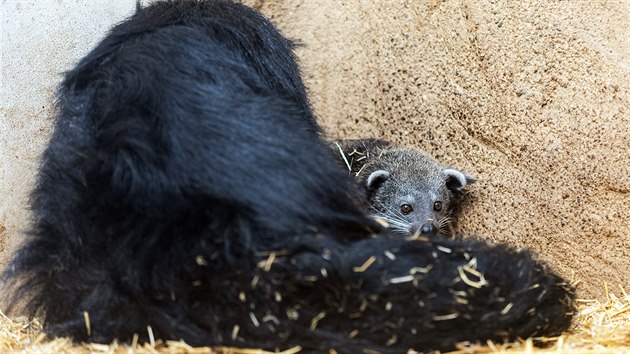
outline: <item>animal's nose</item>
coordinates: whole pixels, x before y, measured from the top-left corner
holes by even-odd
[[[422,235],[435,236],[437,233],[437,229],[433,224],[429,222],[422,225],[420,230]]]

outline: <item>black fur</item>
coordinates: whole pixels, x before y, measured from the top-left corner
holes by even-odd
[[[34,226],[5,277],[13,289],[13,299],[28,298],[30,314],[44,317],[44,330],[52,336],[67,336],[79,341],[130,340],[135,332],[146,340],[148,325],[157,338],[182,339],[193,345],[228,345],[274,349],[301,345],[305,352],[323,352],[330,348],[349,354],[368,349],[395,354],[407,350],[449,349],[462,340],[506,339],[555,334],[568,328],[573,290],[527,252],[477,243],[419,239],[412,241],[392,237],[378,226],[351,199],[352,182],[334,162],[312,116],[290,45],[265,18],[248,8],[227,1],[180,1],[155,2],[118,26],[66,76],[58,92],[58,114],[52,139],[45,152],[33,196]]]

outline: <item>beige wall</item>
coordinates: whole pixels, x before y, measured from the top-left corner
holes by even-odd
[[[5,0],[0,3],[0,75],[0,267],[6,265],[8,255],[20,238],[28,223],[27,198],[34,178],[39,156],[49,136],[52,120],[53,92],[63,73],[94,46],[112,24],[121,20],[133,12],[135,8],[135,0],[94,1],[46,0],[20,1]]]

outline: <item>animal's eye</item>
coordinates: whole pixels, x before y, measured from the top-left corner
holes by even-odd
[[[436,211],[441,211],[443,206],[441,201],[436,201],[434,204],[433,209]]]
[[[413,211],[413,207],[411,205],[407,204],[402,204],[400,208],[401,212],[406,215],[407,214],[411,213]]]

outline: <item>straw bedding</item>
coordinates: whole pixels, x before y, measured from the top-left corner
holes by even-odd
[[[506,343],[462,344],[460,350],[452,353],[550,353],[587,354],[630,353],[630,296],[621,285],[615,289],[605,287],[603,293],[604,301],[583,299],[578,301],[578,311],[572,329],[558,338],[532,338],[514,343]],[[23,318],[11,319],[0,313],[0,352],[5,353],[21,352],[26,353],[78,353],[133,353],[142,354],[146,353],[195,354],[263,354],[268,352],[255,349],[193,347],[181,342],[163,342],[157,338],[147,343],[133,342],[129,344],[112,343],[108,345],[91,343],[81,344],[74,344],[67,338],[48,339],[41,331],[40,321]],[[286,354],[300,353],[300,347],[293,347],[280,352]],[[533,343],[544,343],[544,347],[537,346]]]

